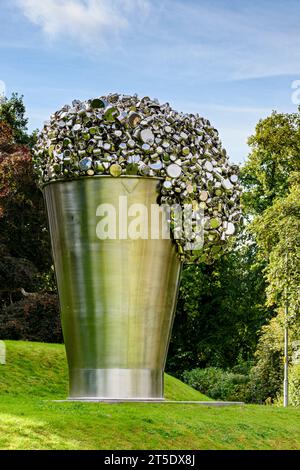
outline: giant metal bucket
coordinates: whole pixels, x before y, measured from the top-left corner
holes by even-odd
[[[97,232],[99,208],[103,204],[108,204],[116,208],[117,229],[124,215],[124,207],[120,207],[120,198],[125,196],[128,207],[137,203],[146,206],[150,213],[152,204],[156,204],[160,182],[159,178],[95,176],[68,181],[58,181],[47,184],[43,190],[47,208],[55,268],[59,294],[62,325],[69,369],[69,398],[74,399],[107,399],[136,400],[163,399],[163,375],[173,320],[180,273],[180,262],[177,257],[174,243],[169,239],[131,239],[118,232],[116,239],[100,239]]]

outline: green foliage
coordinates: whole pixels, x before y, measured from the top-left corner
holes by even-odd
[[[31,147],[35,144],[37,136],[37,131],[34,131],[32,135],[28,135],[27,130],[28,119],[25,116],[26,109],[23,100],[23,96],[19,96],[17,93],[13,93],[11,98],[5,98],[1,101],[0,108],[0,120],[8,125],[12,129],[13,133],[13,139],[15,144],[29,145]]]
[[[256,359],[256,365],[250,369],[249,396],[249,400],[254,403],[274,402],[278,400],[282,396],[283,390],[283,376],[284,354],[284,323],[285,319],[283,310],[280,310],[278,314],[266,325],[262,327],[261,334],[255,355]],[[289,334],[290,344],[295,340],[299,340],[300,332],[299,324],[296,322],[289,326]],[[289,352],[290,360],[292,351],[290,348]]]
[[[300,113],[295,113],[287,114],[274,112],[267,118],[259,121],[255,130],[255,134],[250,137],[248,141],[251,148],[251,152],[247,161],[242,170],[241,174],[244,187],[243,203],[247,213],[259,214],[272,204],[274,199],[285,195],[288,191],[290,178],[294,172],[300,171]]]
[[[258,215],[252,224],[252,231],[255,233],[257,242],[260,248],[260,255],[267,263],[265,270],[265,274],[268,285],[266,292],[267,296],[268,304],[272,306],[282,306],[287,298],[289,302],[290,312],[290,317],[295,316],[300,307],[299,297],[300,287],[300,184],[293,184],[285,197],[278,198],[274,199],[272,206],[268,207],[259,217]],[[300,182],[300,173],[298,182]]]
[[[272,309],[265,308],[265,283],[261,273],[263,264],[256,261],[256,246],[246,236],[241,236],[232,251],[224,256],[216,263],[210,266],[189,265],[184,267],[181,284],[179,297],[166,369],[180,378],[183,371],[198,367],[215,366],[225,368],[234,366],[238,360],[247,360],[252,358],[256,347],[259,329],[272,314]]]
[[[42,273],[38,273],[36,277],[35,278],[36,291],[45,291],[47,292],[56,294],[57,292],[56,280],[55,275],[54,265],[51,265],[51,268],[47,271]]]
[[[249,386],[250,392],[250,402],[263,403],[267,400],[270,399],[274,401],[281,393],[283,381],[283,319],[282,315],[277,315],[266,325],[262,327],[262,331],[256,352],[256,365],[250,370],[250,382]]]
[[[289,396],[290,404],[294,406],[300,406],[300,364],[295,364],[290,368],[289,375]]]
[[[245,217],[251,221],[236,248],[211,269],[207,278],[205,267],[203,277],[192,276],[186,286],[183,308],[196,326],[194,332],[187,328],[189,340],[188,347],[182,347],[182,351],[193,350],[192,360],[184,362],[187,370],[197,366],[203,367],[211,365],[225,368],[235,366],[227,357],[244,359],[251,358],[254,351],[260,329],[265,321],[269,320],[275,313],[279,315],[262,328],[256,354],[256,365],[251,369],[248,386],[248,400],[262,403],[266,400],[274,400],[281,394],[283,377],[283,328],[282,309],[287,297],[289,304],[290,335],[297,339],[297,313],[299,309],[300,263],[299,257],[300,249],[300,117],[299,113],[289,114],[279,114],[274,112],[270,117],[258,123],[255,134],[249,140],[252,151],[247,162],[242,170],[242,175],[245,191],[243,198]],[[223,336],[214,338],[215,330],[223,332]],[[203,295],[200,289],[196,291],[198,282],[202,282]],[[212,348],[209,352],[206,348],[205,339]],[[182,339],[186,325],[184,320],[182,331]],[[204,304],[205,314],[201,315]],[[210,311],[214,305],[215,312]],[[247,349],[247,341],[251,346]]]
[[[300,113],[286,114],[273,112],[271,116],[259,122],[254,135],[249,140],[252,151],[247,162],[242,170],[242,177],[246,190],[243,197],[245,212],[251,222],[249,227],[258,246],[257,260],[263,267],[263,273],[266,283],[266,303],[278,314],[262,330],[256,353],[256,365],[250,371],[250,389],[252,400],[256,402],[275,400],[282,394],[283,372],[283,337],[284,321],[288,321],[290,338],[299,339],[299,313],[300,271]],[[282,318],[286,301],[289,308],[289,315],[287,319]]]
[[[183,375],[183,379],[186,383],[202,393],[208,395],[212,398],[217,400],[232,401],[246,401],[248,398],[248,383],[249,379],[247,375],[239,374],[213,367],[209,367],[204,369],[197,368],[190,371],[186,371]]]

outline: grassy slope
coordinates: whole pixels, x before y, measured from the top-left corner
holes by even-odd
[[[159,404],[124,404],[54,403],[52,399],[65,398],[67,393],[67,375],[64,350],[63,346],[46,344],[6,341],[8,361],[7,366],[0,366],[0,448],[5,449],[247,449],[300,449],[300,409],[284,409],[272,407],[246,406],[221,409],[194,405]],[[174,378],[166,376],[166,398],[177,400],[205,400],[205,397]]]

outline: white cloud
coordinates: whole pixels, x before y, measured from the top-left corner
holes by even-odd
[[[49,39],[70,39],[76,44],[88,45],[92,55],[104,45],[115,45],[114,39],[126,31],[127,36],[124,41],[118,41],[118,45],[127,44],[126,39],[130,38],[129,48],[124,46],[124,55],[135,63],[144,62],[146,57],[151,69],[162,75],[165,69],[169,75],[174,66],[177,78],[188,79],[198,74],[215,79],[241,80],[281,75],[300,74],[300,33],[298,22],[300,11],[299,4],[291,0],[277,1],[275,9],[271,0],[266,0],[262,3],[246,0],[235,7],[225,0],[203,0],[199,1],[177,0],[14,0],[28,19],[40,28]],[[120,53],[118,60],[123,60]]]
[[[147,0],[40,0],[17,0],[17,3],[22,10],[24,15],[33,23],[41,27],[46,36],[52,39],[65,38],[69,38],[77,42],[98,46],[109,42],[112,37],[128,27],[131,13],[147,14],[148,8],[148,4]]]
[[[223,80],[227,79],[232,80],[253,79],[274,76],[300,74],[300,31],[298,21],[300,10],[300,3],[292,0],[255,2],[248,0],[241,2],[228,2],[224,0],[203,0],[199,1],[177,0],[161,0],[162,5],[159,11],[160,19],[156,10],[154,16],[154,28],[149,27],[148,37],[153,41],[160,40],[153,55],[158,53],[169,65],[173,63],[178,65],[179,72],[182,78],[188,78],[200,70],[202,76]],[[234,7],[231,3],[238,3]]]

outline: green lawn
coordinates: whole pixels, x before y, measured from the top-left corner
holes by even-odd
[[[300,449],[300,409],[285,409],[268,406],[253,406],[217,408],[206,406],[179,404],[144,404],[55,403],[50,400],[64,398],[67,394],[67,374],[64,350],[63,346],[37,343],[6,341],[7,349],[7,365],[0,367],[0,449],[7,449]],[[208,400],[204,396],[172,377],[166,376],[166,398],[174,400]]]

